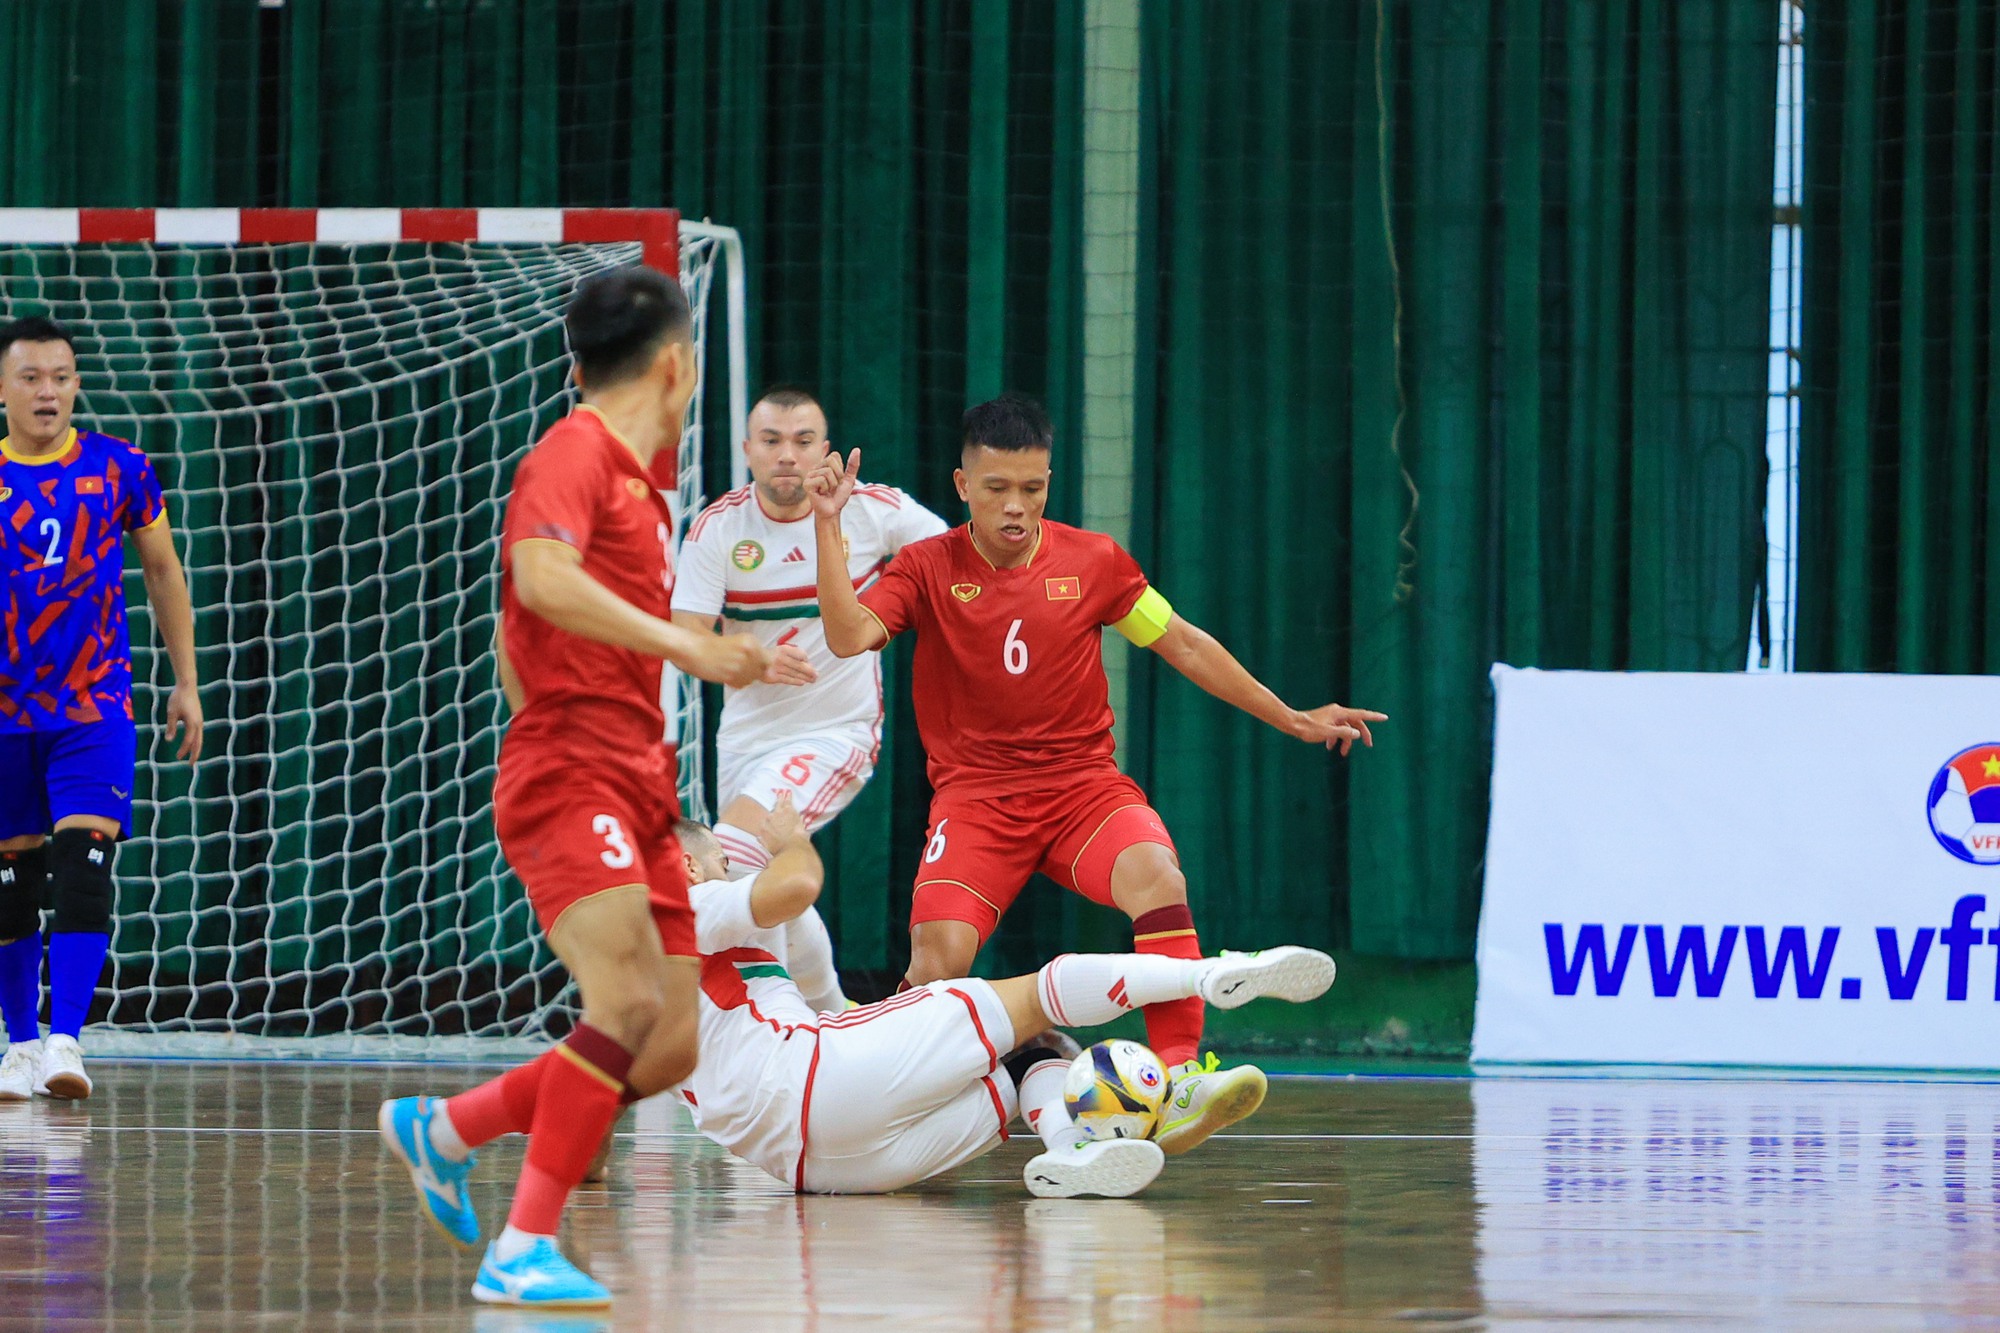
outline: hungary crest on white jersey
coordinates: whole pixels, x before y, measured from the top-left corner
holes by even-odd
[[[879,727],[882,711],[878,653],[842,660],[827,650],[817,599],[817,556],[813,516],[785,522],[765,513],[752,484],[729,492],[703,511],[690,527],[680,553],[671,609],[724,619],[723,632],[750,632],[769,648],[788,643],[802,648],[819,674],[816,683],[806,687],[760,684],[727,691],[717,741],[720,750],[741,753],[759,750],[806,735],[853,727]],[[857,592],[871,585],[901,547],[948,530],[945,522],[901,490],[883,485],[860,485],[841,514],[849,576]]]

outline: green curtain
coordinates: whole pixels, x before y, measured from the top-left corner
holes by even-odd
[[[1800,463],[1799,667],[1812,669],[1963,673],[2000,670],[2000,487],[2000,341],[1993,320],[2000,298],[2000,39],[1994,6],[1978,0],[1835,0],[1810,7],[1807,17],[1806,173],[1801,222],[1805,266]]]
[[[1293,702],[1354,701],[1393,713],[1372,752],[1331,760],[1232,713],[1138,654],[1128,710],[1127,759],[1175,829],[1211,943],[1304,940],[1420,959],[1470,955],[1484,833],[1491,664],[1725,670],[1741,665],[1758,571],[1776,0],[1453,0],[1449,3],[1143,0],[1136,551],[1168,595]],[[956,416],[1004,385],[1045,395],[1060,431],[1052,516],[1081,517],[1082,0],[288,0],[82,0],[0,10],[0,201],[13,205],[669,205],[739,227],[749,256],[753,379],[805,381],[826,399],[836,440],[949,517]],[[901,648],[890,652],[890,738],[879,777],[823,841],[836,873],[828,907],[847,966],[897,972],[927,798]],[[1119,921],[1046,887],[1024,897],[987,966],[1027,966],[1062,944],[1122,940]],[[383,837],[412,838],[406,796],[442,779],[434,767],[386,765]],[[210,599],[201,624],[211,679],[259,632]],[[491,835],[472,825],[416,862],[427,874],[468,875]],[[279,769],[309,776],[302,738],[278,737]],[[229,505],[215,519],[254,536],[258,514]],[[448,693],[394,705],[434,713],[461,705]],[[352,887],[371,892],[376,863],[359,857]],[[190,891],[153,900],[163,913],[193,907]],[[258,890],[289,911],[282,872]],[[376,719],[396,737],[415,714]],[[299,837],[271,805],[275,836]]]
[[[1337,699],[1390,712],[1374,750],[1331,762],[1170,680],[1152,689],[1150,785],[1175,832],[1212,932],[1254,940],[1299,934],[1401,957],[1468,957],[1477,916],[1490,750],[1490,663],[1610,669],[1740,669],[1763,552],[1760,520],[1777,7],[1726,0],[1239,7],[1189,1],[1151,9],[1162,124],[1156,576],[1181,610],[1222,637],[1295,704]]]

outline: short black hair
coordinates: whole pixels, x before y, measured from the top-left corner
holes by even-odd
[[[712,829],[697,821],[681,816],[674,822],[674,834],[684,849],[700,857],[704,848],[721,846]]]
[[[75,351],[74,339],[63,326],[46,316],[33,315],[17,318],[0,326],[0,359],[16,342],[63,342]]]
[[[767,387],[752,406],[768,403],[779,409],[788,410],[809,406],[819,408],[824,412],[824,407],[811,391],[797,384],[781,383]]]
[[[1005,452],[1052,449],[1053,430],[1050,418],[1040,402],[1025,394],[1009,391],[996,398],[968,409],[961,419],[962,448],[984,447]]]
[[[691,336],[693,315],[679,282],[660,272],[638,264],[590,275],[579,282],[564,314],[570,349],[577,362],[584,386],[594,388],[614,384],[643,371],[664,341],[670,338],[684,340]]]

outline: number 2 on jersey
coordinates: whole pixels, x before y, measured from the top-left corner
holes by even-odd
[[[607,843],[607,850],[600,852],[600,858],[607,867],[621,869],[633,865],[636,858],[620,822],[616,817],[608,814],[599,814],[592,818],[592,829]]]
[[[1008,673],[1016,675],[1026,674],[1029,663],[1029,654],[1028,647],[1019,635],[1023,620],[1015,619],[1011,624],[1003,646],[1003,662]]]
[[[58,553],[61,544],[62,534],[60,521],[54,518],[44,518],[39,525],[39,531],[48,537],[48,545],[42,561],[43,568],[50,568],[64,563],[63,557]]]

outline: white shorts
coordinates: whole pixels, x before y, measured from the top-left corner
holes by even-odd
[[[718,811],[725,810],[739,796],[747,796],[768,810],[774,806],[777,793],[788,790],[810,833],[823,828],[856,797],[873,773],[878,741],[873,726],[799,737],[779,747],[759,751],[737,752],[718,749]]]
[[[1017,1109],[1016,1089],[1000,1062],[1014,1046],[1012,1024],[995,990],[981,979],[936,982],[821,1021],[818,1052],[808,1077],[802,1112],[803,1153],[796,1188],[809,1193],[876,1193],[895,1190],[952,1169],[999,1146]]]

